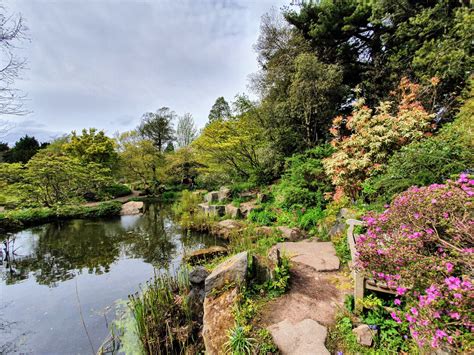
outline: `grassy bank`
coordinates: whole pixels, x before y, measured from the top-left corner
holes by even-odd
[[[103,217],[116,216],[120,214],[122,203],[117,201],[103,202],[94,206],[69,205],[50,207],[43,207],[22,209],[7,211],[0,214],[0,232],[4,233],[14,231],[23,228],[38,225],[52,221],[61,220],[87,218],[98,218]]]

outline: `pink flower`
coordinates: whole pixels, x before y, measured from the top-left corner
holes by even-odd
[[[446,219],[450,218],[449,217],[449,214],[446,212],[445,212],[441,215]]]
[[[394,320],[398,323],[402,323],[400,319],[395,312],[391,312],[390,314],[393,320]]]
[[[452,263],[448,262],[447,262],[445,266],[446,266],[446,269],[448,273],[451,273],[453,271],[454,265]]]
[[[433,318],[438,319],[440,318],[440,313],[437,311],[436,310],[433,314]]]
[[[396,291],[397,293],[397,295],[402,296],[405,294],[408,289],[403,287],[398,287]]]
[[[397,298],[394,300],[394,304],[397,305],[401,305],[401,300]]]
[[[451,277],[445,279],[445,283],[448,285],[448,289],[451,290],[455,290],[459,289],[461,285],[461,281],[459,278],[451,276]]]
[[[460,314],[457,312],[452,312],[448,314],[450,315],[449,316],[454,319],[458,319],[459,321],[460,317]]]
[[[435,334],[436,338],[441,339],[447,336],[447,333],[445,331],[438,329],[435,332]]]
[[[413,315],[418,316],[418,310],[414,307],[413,306],[410,310]]]
[[[453,294],[454,298],[458,299],[462,299],[462,294],[459,293],[455,293]]]

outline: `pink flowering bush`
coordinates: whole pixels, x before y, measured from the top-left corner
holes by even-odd
[[[367,224],[367,232],[359,237],[356,243],[357,253],[356,267],[367,277],[384,282],[398,292],[394,303],[399,309],[391,314],[395,322],[408,322],[411,335],[421,346],[462,348],[473,341],[474,325],[473,315],[474,303],[474,292],[472,284],[472,278],[474,227],[473,211],[474,193],[474,180],[470,180],[466,174],[462,174],[457,181],[448,180],[445,184],[436,184],[425,187],[413,187],[397,196],[382,214],[371,213],[364,217]]]

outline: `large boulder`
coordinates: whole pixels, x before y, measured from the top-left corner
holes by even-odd
[[[225,240],[229,240],[232,234],[237,232],[241,230],[242,226],[242,224],[238,221],[230,219],[226,220],[224,220],[217,223],[212,227],[212,233]]]
[[[325,345],[327,334],[327,329],[312,319],[306,319],[294,324],[286,319],[278,323],[273,325],[268,328],[275,344],[283,355],[328,355],[330,354]]]
[[[144,203],[140,201],[130,201],[128,202],[123,204],[121,210],[120,215],[136,215],[142,213]]]
[[[230,199],[231,195],[231,191],[229,188],[225,187],[221,187],[218,192],[218,201],[223,202],[221,201],[225,201],[229,199]]]
[[[225,214],[234,219],[240,218],[242,215],[239,207],[235,207],[235,206],[231,204],[227,204],[225,207]]]
[[[185,258],[189,263],[194,264],[200,261],[211,259],[217,256],[224,255],[227,253],[227,249],[225,247],[219,246],[213,246],[211,247],[197,250],[192,252],[188,254]]]
[[[377,330],[375,329],[370,329],[369,325],[363,324],[352,330],[352,331],[355,335],[359,344],[370,347],[373,343],[375,335],[377,334]]]
[[[207,203],[200,203],[202,204],[198,204],[199,209],[204,213],[207,214],[209,214],[209,204]]]
[[[211,191],[205,195],[205,200],[207,203],[216,202],[219,200],[219,192],[217,191]]]
[[[232,284],[239,285],[245,282],[247,273],[248,261],[248,252],[242,252],[235,255],[217,266],[205,280],[205,290],[206,296],[212,293],[215,293],[222,289],[224,286]]]
[[[278,226],[276,230],[280,231],[283,238],[284,239],[291,242],[298,241],[304,239],[305,235],[304,234],[300,229],[296,227],[292,228],[285,226]]]
[[[239,297],[239,292],[237,287],[234,287],[223,292],[213,297],[209,296],[205,296],[204,304],[203,327],[202,334],[206,351],[206,354],[215,355],[225,353],[224,346],[228,339],[227,334],[228,330],[234,326],[235,321],[233,313],[233,308]]]

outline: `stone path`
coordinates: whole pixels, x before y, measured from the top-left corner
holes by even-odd
[[[291,288],[285,295],[268,303],[262,311],[262,323],[271,333],[275,343],[279,348],[282,354],[294,354],[309,355],[330,354],[325,346],[327,327],[334,323],[337,309],[343,305],[345,294],[351,292],[352,286],[349,278],[338,271],[340,264],[332,243],[326,242],[303,241],[279,243],[275,246],[273,252],[277,249],[291,258],[292,262],[291,271]]]

